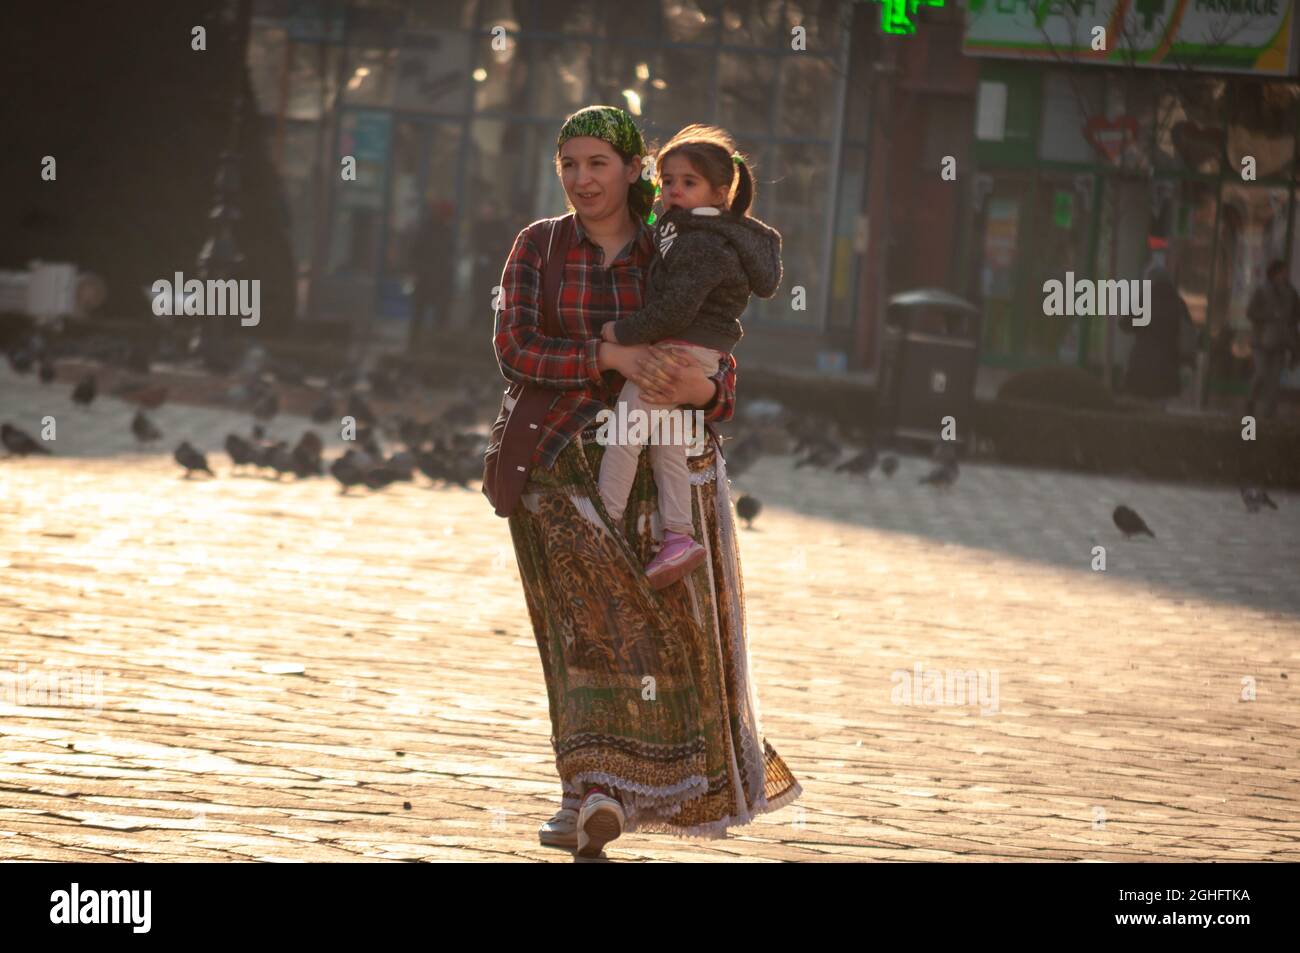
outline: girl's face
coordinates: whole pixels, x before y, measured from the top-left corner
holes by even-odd
[[[726,201],[727,191],[725,187],[713,187],[703,176],[698,173],[685,156],[675,153],[669,156],[659,169],[661,196],[666,211],[673,208],[692,209],[706,205],[722,208]]]
[[[635,157],[626,165],[610,144],[599,138],[588,136],[580,136],[567,140],[561,147],[559,163],[561,180],[569,201],[583,221],[597,221],[627,213],[628,189],[641,173],[641,157]]]

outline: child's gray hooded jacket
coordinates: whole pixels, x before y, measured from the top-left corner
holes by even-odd
[[[614,333],[620,344],[652,343],[670,337],[730,353],[743,335],[739,320],[752,293],[767,299],[774,295],[782,277],[780,233],[757,219],[710,207],[671,210],[662,217],[655,233],[658,252],[651,264],[647,280],[646,303],[642,309],[617,320]]]

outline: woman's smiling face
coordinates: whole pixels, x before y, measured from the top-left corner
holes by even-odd
[[[636,156],[627,165],[608,142],[592,136],[579,136],[567,140],[561,147],[559,160],[561,180],[569,201],[584,220],[598,220],[624,213],[627,208],[628,189],[641,173],[641,158]]]

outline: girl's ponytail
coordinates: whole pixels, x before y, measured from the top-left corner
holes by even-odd
[[[755,185],[746,160],[738,152],[732,155],[736,166],[736,172],[739,179],[731,205],[731,211],[738,215],[747,215],[755,197]]]

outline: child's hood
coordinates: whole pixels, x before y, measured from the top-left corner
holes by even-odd
[[[671,221],[680,230],[699,230],[713,232],[725,238],[736,251],[753,293],[764,299],[774,295],[782,277],[781,250],[781,235],[777,230],[754,218],[723,210],[715,214],[702,213],[702,209],[686,210],[673,209],[665,217],[666,222]]]

